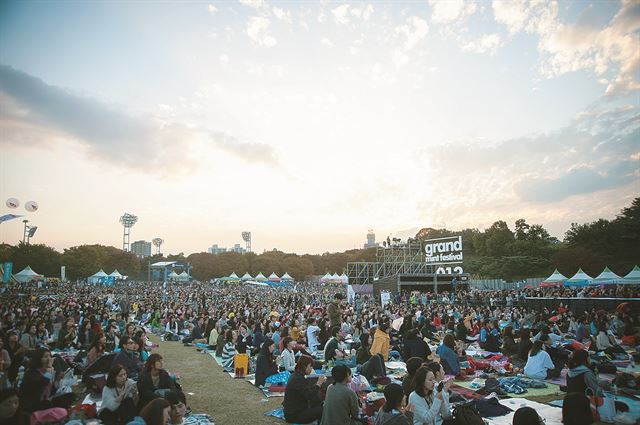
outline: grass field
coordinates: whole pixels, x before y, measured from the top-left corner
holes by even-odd
[[[166,370],[181,374],[180,382],[187,396],[187,400],[194,413],[207,413],[212,417],[217,425],[255,425],[285,424],[284,421],[271,417],[265,417],[264,413],[281,405],[283,398],[279,397],[269,398],[267,402],[263,402],[264,397],[261,391],[242,379],[233,379],[219,367],[211,356],[199,353],[194,347],[185,347],[182,343],[160,341],[156,336],[150,336],[153,342],[159,344],[159,348],[152,350],[164,356]]]

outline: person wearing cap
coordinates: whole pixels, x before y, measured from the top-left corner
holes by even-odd
[[[413,405],[405,406],[405,394],[401,385],[392,383],[385,387],[384,392],[385,400],[385,404],[379,411],[374,424],[377,425],[413,425]]]
[[[336,326],[340,326],[343,311],[341,306],[341,302],[344,298],[343,294],[340,293],[336,293],[332,302],[328,304],[327,311],[330,323],[330,327]]]

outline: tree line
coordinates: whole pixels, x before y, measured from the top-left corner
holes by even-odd
[[[512,230],[504,220],[497,221],[484,231],[473,228],[457,231],[445,229],[422,228],[413,239],[424,240],[461,234],[463,238],[464,270],[477,278],[500,278],[510,281],[533,277],[546,277],[556,268],[569,277],[580,268],[594,277],[607,266],[619,274],[625,274],[636,264],[640,263],[640,197],[635,199],[612,220],[601,219],[585,224],[572,223],[562,241],[550,235],[541,224],[528,224],[525,219],[516,220]],[[287,272],[298,281],[313,275],[346,271],[347,262],[359,262],[376,261],[376,248],[356,249],[339,253],[309,254],[301,255],[273,250],[260,254],[227,252],[214,255],[203,252],[190,254],[160,255],[139,259],[133,254],[114,247],[96,244],[75,246],[60,252],[43,244],[20,244],[14,245],[0,244],[0,262],[13,262],[14,273],[29,265],[36,271],[49,277],[60,276],[60,266],[66,266],[66,276],[71,280],[84,279],[102,268],[108,273],[116,269],[133,279],[146,280],[148,264],[160,261],[175,261],[192,264],[192,277],[199,280],[248,272],[254,276],[261,272],[267,276],[273,272],[279,275]]]

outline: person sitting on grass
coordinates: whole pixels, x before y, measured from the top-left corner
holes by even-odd
[[[402,382],[402,387],[405,394],[409,395],[415,390],[415,386],[414,382],[415,374],[418,369],[419,368],[424,365],[424,361],[420,358],[416,357],[412,357],[407,360],[406,364],[407,374],[404,378]]]
[[[169,391],[164,395],[164,399],[171,405],[170,412],[170,420],[167,425],[182,425],[187,411],[187,408],[183,398],[175,391]]]
[[[127,370],[127,375],[132,379],[136,380],[143,367],[143,365],[138,356],[136,349],[137,344],[131,337],[123,336],[120,340],[120,352],[113,358],[112,366],[120,364]]]
[[[293,372],[295,369],[295,361],[294,348],[293,348],[296,343],[291,337],[285,337],[283,340],[283,349],[281,354],[279,357],[279,370]]]
[[[140,374],[137,384],[138,390],[140,397],[140,406],[144,406],[150,401],[155,398],[164,396],[167,392],[172,391],[181,393],[177,387],[175,382],[164,368],[164,360],[160,354],[154,353],[149,356],[149,358],[145,364],[144,369]]]
[[[436,350],[437,355],[441,358],[441,362],[444,367],[445,373],[453,375],[459,375],[461,371],[460,366],[460,362],[458,356],[455,340],[453,334],[446,334],[442,343]]]
[[[344,364],[350,367],[355,366],[355,359],[351,359],[347,353],[341,349],[340,343],[343,341],[343,337],[339,326],[333,326],[330,331],[331,338],[328,340],[325,346],[324,357],[325,362],[334,361],[338,364]]]
[[[332,425],[336,424],[347,425],[360,425],[362,422],[358,419],[359,405],[357,396],[354,391],[347,386],[351,381],[352,377],[350,368],[345,365],[338,365],[333,367],[331,374],[334,381],[327,389],[321,421],[320,425]]]
[[[590,406],[589,400],[585,394],[573,392],[566,395],[563,401],[562,414],[562,421],[563,425],[592,425],[594,421],[593,415]]]
[[[388,361],[389,357],[390,344],[389,327],[388,323],[384,322],[379,325],[374,334],[374,338],[370,350],[371,355],[381,354],[384,360],[384,361]]]
[[[539,416],[535,409],[525,406],[520,408],[515,411],[513,418],[513,425],[539,425],[543,424],[543,420]]]
[[[0,389],[0,425],[20,425],[25,424],[28,422],[23,420],[19,410],[19,399],[17,391],[14,388]]]
[[[567,375],[567,393],[576,392],[584,394],[586,389],[589,388],[592,390],[594,395],[598,396],[602,395],[603,390],[598,381],[594,373],[589,367],[589,353],[585,350],[575,350],[570,356],[568,365],[569,367],[569,371]]]
[[[128,425],[167,425],[171,420],[171,406],[168,401],[162,398],[156,398],[143,407],[139,416],[135,417]]]
[[[295,369],[286,386],[283,404],[285,420],[289,423],[295,423],[306,424],[312,422],[321,418],[323,410],[323,404],[319,394],[320,388],[326,379],[324,375],[319,376],[315,385],[305,376],[313,373],[313,365],[314,361],[312,357],[307,355],[302,355],[298,360]]]
[[[225,342],[222,353],[222,363],[223,369],[227,372],[234,372],[234,357],[236,353],[235,345],[237,340],[237,332],[233,330],[228,329],[225,334]]]
[[[451,382],[450,380],[444,385],[440,392],[436,387],[435,373],[427,366],[422,366],[417,370],[414,381],[415,385],[415,390],[409,395],[409,403],[413,405],[414,421],[414,425],[438,425],[442,424],[444,419],[450,418],[451,414],[448,392]]]
[[[524,375],[533,379],[545,379],[559,376],[559,373],[556,373],[555,366],[549,355],[544,349],[544,343],[540,339],[534,342],[528,357],[527,363],[524,368]]]
[[[127,371],[122,365],[117,364],[112,366],[108,374],[106,384],[102,392],[102,402],[98,411],[99,418],[106,424],[118,424],[125,423],[133,418],[137,411],[136,405],[138,404],[138,392],[135,382],[127,377]]]
[[[413,425],[413,406],[411,405],[405,407],[405,394],[401,385],[393,383],[391,383],[384,388],[385,403],[378,413],[375,421],[375,425]]]
[[[257,357],[255,376],[255,386],[259,387],[264,385],[266,381],[266,378],[277,373],[277,368],[273,352],[274,352],[275,344],[273,340],[268,337],[264,342]]]

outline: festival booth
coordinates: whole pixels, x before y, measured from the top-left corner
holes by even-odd
[[[177,281],[179,276],[175,271],[172,271],[168,276],[168,280],[171,281]]]
[[[255,277],[255,281],[260,282],[266,282],[268,280],[261,272]]]
[[[623,279],[615,273],[611,271],[608,267],[604,267],[606,268],[591,282],[592,285],[596,285],[617,284],[624,283]]]
[[[341,283],[347,285],[349,280],[347,275],[343,271],[343,273],[340,277],[340,279]]]
[[[190,280],[191,278],[187,272],[185,271],[184,271],[178,275],[177,280],[177,281],[182,282],[186,282]]]
[[[247,272],[241,277],[241,281],[245,282],[248,281],[253,280],[253,277]]]
[[[21,283],[25,283],[45,278],[43,275],[39,274],[31,269],[30,266],[28,266],[18,273],[14,274],[13,276],[15,280]]]
[[[563,275],[556,269],[555,269],[553,273],[546,279],[542,282],[540,283],[540,287],[545,287],[564,285],[566,280],[567,282],[567,278]]]
[[[640,268],[637,264],[623,279],[624,283],[627,284],[640,284]]]
[[[87,278],[88,283],[93,284],[101,284],[105,283],[108,279],[106,279],[110,276],[108,275],[101,269],[93,275]]]
[[[235,272],[232,272],[229,276],[228,275],[229,279],[236,281],[240,281],[241,280],[237,275]]]
[[[320,282],[323,283],[325,283],[331,280],[331,274],[327,273],[325,275],[320,278]]]
[[[286,272],[285,273],[281,278],[280,277],[281,281],[292,282],[295,280]]]
[[[593,282],[593,278],[588,275],[580,268],[576,274],[569,279],[565,281],[565,286],[576,286],[580,287],[588,285]]]
[[[126,280],[127,276],[122,275],[116,268],[112,273],[109,274],[109,277],[115,278],[113,279],[117,281],[120,280]]]
[[[280,282],[281,279],[280,278],[275,272],[273,272],[269,275],[268,280],[271,282]]]

